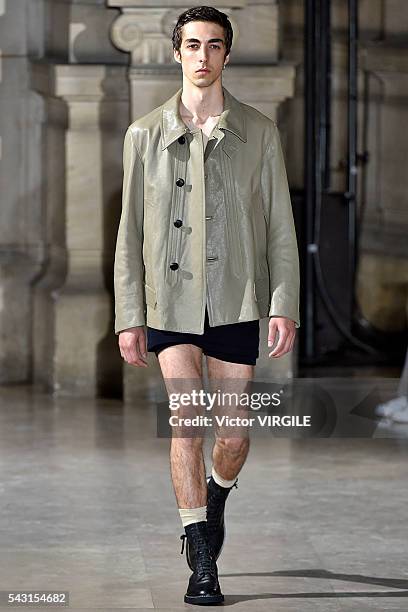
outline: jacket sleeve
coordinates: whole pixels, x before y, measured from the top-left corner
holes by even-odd
[[[143,256],[143,208],[144,204],[143,181],[143,164],[131,130],[129,127],[125,134],[123,150],[123,175],[122,208],[116,243],[114,266],[115,320],[115,334],[128,328],[145,325],[144,269]]]
[[[269,317],[282,316],[294,320],[296,329],[300,327],[299,304],[300,281],[298,248],[290,196],[284,159],[278,128],[276,124],[272,122],[270,140],[264,155],[262,163],[261,184],[264,209],[267,225],[267,255],[271,296],[269,311]]]

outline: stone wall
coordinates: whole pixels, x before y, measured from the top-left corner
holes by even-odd
[[[39,0],[28,3],[24,0],[0,0],[0,182],[1,212],[0,235],[0,383],[30,380],[31,373],[32,337],[31,332],[32,284],[41,273],[44,260],[44,245],[42,220],[43,210],[43,179],[41,163],[41,126],[44,118],[42,101],[33,93],[30,83],[30,59],[42,56],[44,35],[43,24],[43,5]]]

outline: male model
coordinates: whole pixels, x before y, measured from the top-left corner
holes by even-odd
[[[268,347],[278,342],[268,356],[278,358],[292,349],[299,323],[299,267],[297,245],[284,161],[277,126],[273,121],[252,107],[238,101],[222,84],[222,71],[228,62],[232,41],[232,28],[227,16],[214,8],[203,6],[187,10],[179,18],[173,33],[174,58],[181,64],[183,79],[182,88],[162,105],[130,125],[125,135],[122,215],[118,232],[115,259],[115,331],[119,336],[120,352],[126,363],[147,368],[146,350],[156,353],[168,391],[172,388],[172,380],[198,381],[202,376],[202,354],[206,356],[209,380],[230,380],[246,382],[252,379],[259,347],[259,319],[269,316]],[[246,436],[217,436],[212,455],[213,464],[211,477],[206,481],[201,437],[172,436],[170,454],[171,475],[187,543],[187,560],[192,570],[184,602],[196,604],[214,604],[224,601],[218,580],[217,559],[224,543],[224,503],[247,457],[250,442]]]

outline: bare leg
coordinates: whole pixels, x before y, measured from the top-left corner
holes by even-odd
[[[170,464],[173,486],[179,508],[196,508],[205,506],[207,502],[207,493],[205,473],[205,466],[203,452],[203,437],[181,437],[172,435],[170,451]],[[180,344],[165,348],[158,355],[159,362],[168,393],[180,393],[182,387],[182,392],[187,393],[195,389],[202,388],[202,351],[199,347],[189,344]],[[192,409],[188,406],[188,416],[192,416]],[[185,379],[185,383],[180,379]]]
[[[246,460],[249,450],[249,438],[246,430],[242,427],[238,427],[235,431],[230,426],[228,434],[225,429],[216,428],[216,438],[212,453],[213,464],[217,474],[226,480],[232,480],[237,476]],[[213,392],[217,389],[239,393],[237,394],[248,392],[248,382],[253,378],[254,366],[223,361],[206,355],[209,381]],[[218,413],[245,417],[249,416],[247,410],[232,406],[223,407],[218,405]]]

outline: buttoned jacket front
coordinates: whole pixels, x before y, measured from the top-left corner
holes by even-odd
[[[124,138],[122,210],[116,245],[114,269],[115,311],[115,333],[132,327],[146,325],[159,329],[200,334],[204,333],[204,318],[207,305],[210,327],[259,319],[268,316],[284,316],[293,320],[299,328],[299,265],[297,243],[285,166],[277,124],[254,108],[239,101],[223,86],[224,109],[204,152],[201,129],[189,130],[178,113],[182,88],[163,104],[129,126]]]

